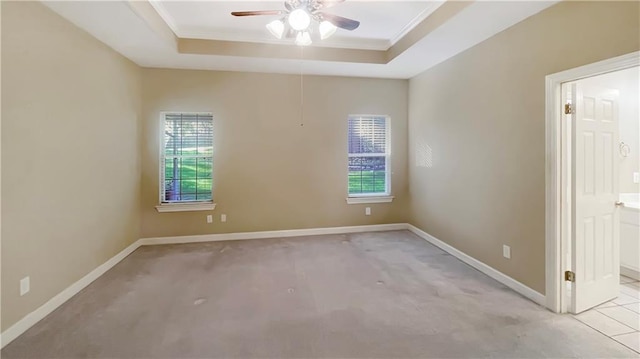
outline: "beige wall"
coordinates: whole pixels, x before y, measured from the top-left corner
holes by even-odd
[[[7,328],[123,249],[139,237],[139,142],[140,76],[138,67],[49,10],[38,2],[3,2],[2,7],[2,214],[2,331]],[[31,277],[31,292],[19,297],[19,280],[26,276]]]
[[[546,75],[639,50],[639,2],[564,2],[550,8],[425,72],[410,81],[409,118],[409,176],[411,207],[411,222],[436,237],[540,292],[545,293],[545,128],[544,103]],[[427,145],[432,150],[432,167],[418,167],[415,162]],[[502,257],[502,244],[512,246],[511,261]]]
[[[304,126],[301,125],[300,75],[255,74],[202,71],[145,69],[143,73],[143,92],[144,142],[142,154],[143,171],[142,178],[142,237],[190,235],[213,233],[273,230],[404,222],[407,205],[406,148],[407,136],[407,103],[408,81],[304,76]],[[157,213],[154,206],[158,204],[158,156],[160,111],[204,111],[214,113],[214,200],[218,207],[212,212]],[[391,116],[392,150],[392,194],[397,197],[392,204],[373,204],[371,217],[364,216],[364,205],[346,205],[347,187],[346,123],[348,114],[382,114]],[[214,223],[206,224],[206,214],[214,214]],[[229,217],[226,223],[219,222],[222,212]]]
[[[168,236],[403,222],[410,218],[413,224],[540,292],[544,292],[544,75],[639,49],[638,3],[563,2],[519,24],[409,81],[304,76],[304,103],[301,107],[300,76],[139,68],[36,2],[2,3],[2,213],[2,331],[140,237]],[[214,212],[156,213],[158,201],[159,111],[209,111],[214,113],[215,146],[214,163],[214,198],[218,206]],[[364,205],[346,205],[346,119],[348,114],[385,114],[392,118],[392,204],[372,204],[373,215],[364,216]],[[31,276],[31,292],[20,298],[17,282],[25,276]],[[512,246],[512,260],[502,259],[502,243]],[[206,224],[206,214],[214,214],[214,224]],[[222,212],[228,215],[228,223],[219,223]],[[428,167],[415,166],[428,156]]]

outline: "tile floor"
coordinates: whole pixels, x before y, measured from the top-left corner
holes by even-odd
[[[620,276],[620,292],[619,297],[585,312],[575,316],[576,319],[634,350],[640,353],[640,281],[624,276]]]

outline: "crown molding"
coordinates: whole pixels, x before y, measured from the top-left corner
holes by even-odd
[[[391,39],[387,43],[385,50],[389,50],[393,46],[427,18],[434,12],[442,5],[447,1],[445,0],[441,0],[432,2],[430,6],[422,11],[415,17],[397,34]]]
[[[387,64],[431,32],[435,30],[472,3],[468,1],[445,0],[437,3],[421,12],[391,41],[395,44],[390,46],[391,42],[384,44],[361,44],[356,48],[348,44],[352,41],[329,41],[323,46],[315,46],[304,48],[304,59],[312,61],[332,61],[350,63],[379,64]],[[180,32],[172,18],[156,0],[139,1],[129,0],[129,6],[156,32],[181,54],[211,55],[285,59],[301,59],[301,52],[295,44],[286,44],[279,42],[263,42],[216,40],[205,38],[192,38],[182,37]]]

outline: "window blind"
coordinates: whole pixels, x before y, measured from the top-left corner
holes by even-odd
[[[161,190],[161,202],[166,203],[177,202],[212,201],[213,178],[212,174],[213,166],[213,119],[211,114],[203,114],[165,113],[164,118],[164,126],[162,147],[161,176],[163,183]]]
[[[349,144],[349,154],[386,154],[386,117],[356,117],[354,118],[349,118],[348,136]]]
[[[389,194],[389,187],[388,164],[389,160],[388,141],[388,118],[384,116],[350,116],[348,120],[348,148],[349,164],[348,173],[349,195]]]

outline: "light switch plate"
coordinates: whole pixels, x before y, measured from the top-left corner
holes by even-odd
[[[212,215],[207,215],[207,223],[211,223],[213,222],[213,218]]]
[[[639,184],[640,182],[640,172],[634,172],[633,175],[633,183],[635,184]]]
[[[221,222],[225,222],[227,221],[227,217],[226,214],[221,214]]]
[[[365,210],[365,215],[369,216],[370,214],[371,216],[371,209],[370,207],[366,207]]]

